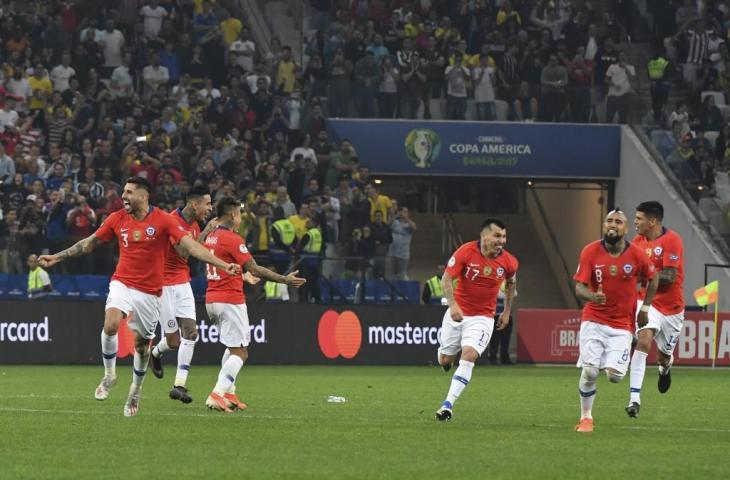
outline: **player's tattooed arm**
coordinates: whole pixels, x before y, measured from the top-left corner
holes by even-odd
[[[666,285],[675,283],[677,272],[677,268],[673,267],[669,267],[662,270],[658,273],[659,283],[661,285]]]
[[[306,281],[305,279],[296,276],[298,271],[291,272],[285,276],[277,273],[265,267],[258,265],[253,258],[252,258],[243,265],[245,271],[257,277],[267,280],[292,286],[297,288],[303,285]]]
[[[441,281],[443,292],[444,297],[447,301],[448,305],[451,306],[455,304],[453,284],[453,280],[451,276],[446,272],[444,272]]]
[[[92,252],[99,242],[99,240],[94,233],[76,243],[70,247],[62,251],[52,255],[41,255],[39,258],[39,262],[42,267],[50,267],[66,259],[66,258],[78,256]]]
[[[202,244],[204,243],[206,238],[211,233],[217,228],[219,224],[217,217],[210,220],[205,227],[198,236],[197,241]]]
[[[234,263],[227,263],[217,257],[201,244],[196,241],[191,235],[186,235],[179,242],[190,254],[192,256],[202,261],[212,265],[232,275],[237,275],[241,273],[241,269],[240,266]]]
[[[575,290],[576,295],[581,301],[586,302],[590,302],[600,304],[604,304],[606,300],[606,296],[601,292],[595,292],[591,291],[587,284],[581,282],[577,282]]]
[[[517,295],[516,288],[517,279],[515,274],[511,279],[507,279],[505,282],[505,291],[504,306],[504,310],[510,312],[513,305],[514,299]]]
[[[180,244],[177,244],[173,246],[175,250],[181,258],[185,259],[189,259],[190,253],[184,246]]]

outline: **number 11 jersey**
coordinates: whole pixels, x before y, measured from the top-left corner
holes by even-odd
[[[206,303],[245,304],[245,294],[243,288],[243,279],[241,274],[231,275],[208,264],[206,274],[208,284],[206,294]],[[211,234],[207,236],[204,244],[215,256],[228,263],[235,263],[242,266],[252,258],[245,245],[242,237],[225,226],[219,226]]]

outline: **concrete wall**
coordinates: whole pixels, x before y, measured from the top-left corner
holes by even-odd
[[[616,203],[623,208],[631,220],[634,213],[633,208],[642,201],[653,200],[661,202],[665,208],[664,225],[678,232],[684,240],[685,264],[685,302],[694,306],[693,291],[703,285],[704,277],[704,263],[724,263],[722,256],[714,246],[712,241],[704,232],[692,213],[655,163],[646,149],[630,128],[623,126],[621,141],[621,175],[616,185]],[[725,276],[725,282],[728,286],[730,277]]]

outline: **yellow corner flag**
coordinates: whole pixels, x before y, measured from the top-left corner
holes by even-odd
[[[699,306],[705,306],[709,304],[712,304],[717,302],[719,298],[719,281],[715,280],[707,285],[698,289],[694,293],[694,297],[696,301]]]

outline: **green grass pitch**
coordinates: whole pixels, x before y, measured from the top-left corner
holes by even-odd
[[[0,478],[96,479],[177,478],[336,479],[564,478],[659,479],[730,478],[730,370],[674,369],[672,389],[664,396],[656,391],[656,368],[648,369],[640,418],[630,420],[623,411],[627,402],[628,378],[616,386],[601,377],[594,412],[596,431],[590,435],[573,432],[579,414],[577,387],[578,369],[562,367],[479,367],[455,408],[453,421],[439,424],[432,416],[446,393],[451,376],[434,367],[244,367],[238,379],[239,393],[250,409],[228,415],[206,410],[203,400],[215,381],[216,367],[193,367],[189,383],[195,402],[186,406],[166,398],[174,367],[167,364],[166,379],[158,380],[147,374],[139,416],[125,419],[121,413],[131,375],[131,367],[119,367],[120,380],[107,401],[95,401],[92,394],[102,372],[101,367],[30,367],[0,366]],[[346,396],[347,403],[327,403],[328,395]]]

